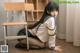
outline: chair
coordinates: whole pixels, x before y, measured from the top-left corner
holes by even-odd
[[[5,11],[7,12],[7,22],[2,23],[1,25],[4,26],[4,40],[5,46],[7,44],[7,40],[18,39],[26,38],[27,42],[26,40],[27,44],[27,50],[29,50],[29,44],[28,40],[27,27],[27,21],[21,22],[11,22],[10,23],[9,18],[12,18],[8,16],[10,15],[8,13],[11,12],[16,13],[14,12],[22,11],[24,13],[23,20],[25,20],[25,11],[31,11],[31,13],[34,9],[34,7],[32,3],[5,3],[4,6]],[[7,33],[7,26],[16,26],[17,25],[24,25],[26,29],[26,36],[22,35],[24,36],[8,36]],[[15,16],[14,17],[15,19]]]

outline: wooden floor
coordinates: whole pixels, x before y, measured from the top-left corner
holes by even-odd
[[[55,42],[57,42],[56,45],[59,46],[62,51],[61,52],[59,51],[54,52],[56,53],[80,53],[80,47],[73,46],[72,43],[66,43],[65,40],[59,40],[59,39]],[[26,49],[18,49],[14,47],[16,43],[15,42],[17,41],[9,41],[8,45],[9,43],[9,53],[53,53],[53,51],[47,49],[37,50],[31,50],[27,51]]]

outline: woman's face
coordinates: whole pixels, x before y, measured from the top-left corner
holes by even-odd
[[[51,14],[51,16],[57,17],[58,13],[58,11],[53,11],[49,14]]]

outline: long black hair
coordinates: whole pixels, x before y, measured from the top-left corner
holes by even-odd
[[[50,12],[55,11],[59,11],[59,6],[54,2],[49,2],[46,6],[44,10],[43,14],[40,20],[32,26],[32,28],[36,27],[38,24],[43,23],[49,18],[50,14]]]

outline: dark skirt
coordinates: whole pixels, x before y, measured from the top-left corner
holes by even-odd
[[[18,32],[17,36],[26,35],[26,29],[24,28],[22,29]],[[35,35],[31,34],[27,29],[28,37],[36,38],[35,39],[39,40],[39,38]],[[18,39],[18,41],[21,41],[23,39]]]

